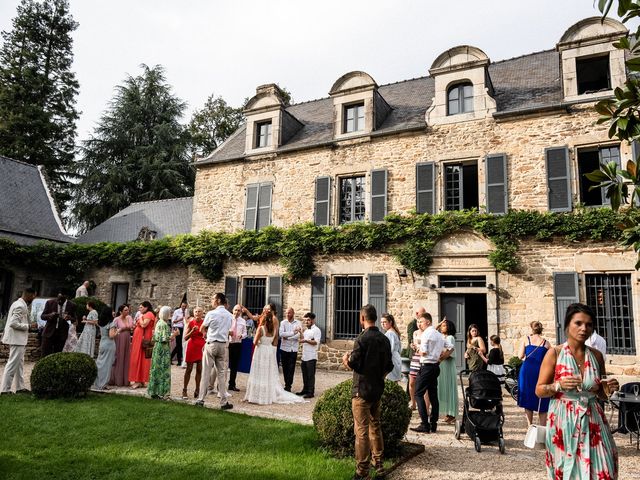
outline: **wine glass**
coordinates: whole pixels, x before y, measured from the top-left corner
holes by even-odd
[[[578,385],[576,385],[576,391],[578,392],[582,392],[582,388],[583,386],[582,381],[583,383],[583,378],[579,371],[578,373],[577,372],[573,377],[579,381]]]
[[[640,395],[640,386],[636,384],[636,385],[633,386],[633,392],[636,397]]]

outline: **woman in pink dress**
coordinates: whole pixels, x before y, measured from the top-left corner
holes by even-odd
[[[115,343],[116,347],[115,354],[115,359],[111,373],[109,384],[119,386],[129,386],[129,368],[131,348],[131,333],[134,328],[134,323],[132,318],[129,314],[130,310],[128,305],[124,304],[118,307],[117,316],[114,320],[114,324],[119,332],[115,338]]]
[[[145,301],[140,304],[140,315],[135,326],[131,346],[131,350],[129,368],[129,380],[132,388],[144,387],[149,380],[150,369],[151,365],[151,358],[146,358],[143,346],[143,340],[150,340],[153,333],[155,322],[155,316],[153,312],[153,308],[150,302]]]

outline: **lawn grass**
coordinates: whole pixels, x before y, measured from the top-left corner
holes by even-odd
[[[38,400],[26,395],[0,396],[0,479],[223,479],[347,479],[354,473],[354,459],[334,459],[320,450],[313,427],[196,407],[189,405],[127,396],[91,394],[85,399],[73,401],[55,400]]]

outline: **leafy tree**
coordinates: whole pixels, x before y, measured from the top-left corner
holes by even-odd
[[[194,112],[188,126],[188,129],[191,136],[191,151],[193,156],[199,156],[204,157],[211,153],[234,132],[244,121],[241,109],[232,107],[227,104],[223,98],[210,95],[203,108]]]
[[[75,171],[81,180],[74,190],[74,224],[82,231],[92,228],[134,202],[182,197],[191,195],[193,190],[194,172],[188,155],[189,137],[188,132],[179,122],[186,104],[175,96],[166,82],[163,68],[158,65],[152,68],[142,64],[142,74],[136,77],[128,76],[122,85],[116,87],[116,94],[103,114],[92,136],[83,143]]]
[[[630,74],[624,85],[615,89],[614,98],[601,101],[596,104],[596,110],[601,116],[598,123],[610,123],[609,138],[616,137],[622,141],[636,142],[640,141],[640,55],[640,24],[636,29],[614,45],[618,48],[628,50],[631,54],[626,62],[627,68]],[[599,183],[591,188],[604,188],[613,209],[617,211],[621,205],[628,205],[624,222],[621,226],[624,230],[621,243],[626,246],[632,246],[640,257],[640,226],[634,218],[633,210],[638,208],[640,197],[640,157],[628,161],[624,169],[619,170],[615,162],[600,165],[600,169],[586,175],[589,180]],[[640,2],[636,0],[619,0],[617,12],[623,23],[627,23],[631,20],[640,17]],[[614,5],[614,0],[598,0],[598,7],[605,17]],[[640,269],[640,260],[635,267]],[[636,154],[640,153],[638,148]]]
[[[50,181],[58,207],[62,210],[70,197],[65,176],[68,172],[74,157],[77,113],[75,106],[79,85],[71,69],[73,60],[73,41],[71,35],[78,25],[70,15],[68,0],[22,0],[13,19],[11,31],[2,32],[3,42],[0,52],[0,154],[33,164],[43,165]]]

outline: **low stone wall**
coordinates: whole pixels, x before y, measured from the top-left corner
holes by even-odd
[[[28,341],[26,346],[25,359],[26,362],[37,362],[41,357],[41,353],[40,344],[37,333],[29,333]],[[6,362],[9,355],[9,345],[0,344],[0,362]],[[97,338],[94,353],[94,359],[97,355],[99,346],[99,338]]]

